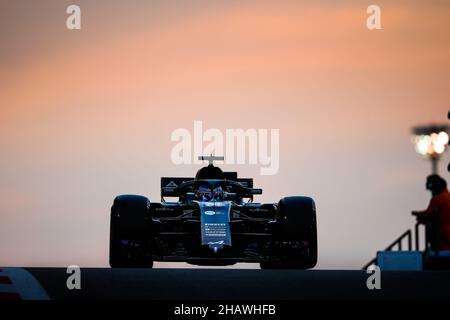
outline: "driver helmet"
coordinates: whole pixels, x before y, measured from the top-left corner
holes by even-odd
[[[196,196],[199,200],[204,202],[213,201],[221,201],[225,198],[225,193],[222,187],[221,186],[215,187],[212,191],[211,188],[207,186],[201,185],[196,191]]]
[[[213,195],[212,191],[210,187],[201,185],[196,191],[196,196],[198,199],[199,200],[205,202],[211,201],[213,197]]]

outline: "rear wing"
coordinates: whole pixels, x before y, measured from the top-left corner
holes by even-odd
[[[177,187],[184,182],[194,180],[194,177],[161,177],[161,197],[177,197],[181,195],[175,191]],[[237,173],[233,172],[225,172],[225,178],[228,180],[235,181],[239,183],[244,187],[249,189],[253,189],[253,178],[237,178]],[[262,192],[256,192],[248,195],[249,198],[253,198],[253,194],[259,194]],[[255,191],[261,189],[254,189]]]
[[[175,177],[161,177],[161,197],[176,197],[180,195],[174,190],[178,187],[178,186],[184,182],[194,180],[193,176],[189,178]]]

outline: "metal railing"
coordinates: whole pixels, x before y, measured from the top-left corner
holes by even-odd
[[[435,250],[439,247],[438,242],[439,244],[439,240],[437,232],[432,232],[432,228],[434,224],[437,224],[431,219],[427,219],[418,221],[415,225],[415,249],[419,251],[420,249],[420,234],[419,229],[420,225],[423,225],[425,229],[424,231],[424,235],[423,239],[424,243],[424,251]]]
[[[393,251],[393,250],[396,246],[399,252],[403,250],[403,241],[406,237],[407,241],[407,250],[410,251],[412,250],[412,233],[411,229],[408,229],[384,250],[385,251]],[[376,263],[377,258],[375,257],[363,267],[363,270],[365,270],[371,265]],[[418,227],[416,224],[416,250],[418,247],[418,242],[419,242],[418,238],[418,234],[417,229],[418,231]]]

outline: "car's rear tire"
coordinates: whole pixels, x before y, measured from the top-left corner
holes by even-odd
[[[124,267],[145,268],[152,268],[153,264],[151,253],[151,227],[149,210],[150,206],[150,200],[143,196],[133,195],[122,195],[115,198],[111,211],[110,230],[110,242],[109,263],[112,268]]]
[[[296,250],[279,259],[272,261],[260,262],[261,269],[309,269],[314,267],[317,263],[318,248],[317,241],[317,234],[316,211],[314,200],[310,197],[295,196],[282,198],[279,202],[279,214],[278,219],[280,227],[278,231],[278,240],[282,241],[291,242],[308,243],[306,254],[297,254]]]

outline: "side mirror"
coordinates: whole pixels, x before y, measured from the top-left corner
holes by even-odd
[[[253,188],[249,189],[250,192],[249,193],[253,195],[261,195],[263,193],[262,189],[260,189]]]

